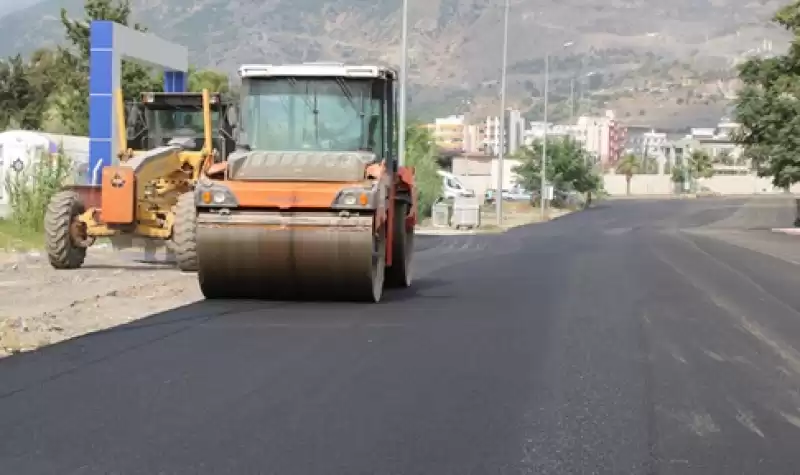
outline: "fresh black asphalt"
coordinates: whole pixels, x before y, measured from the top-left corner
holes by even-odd
[[[771,234],[768,225],[792,225],[782,200],[700,200],[616,201],[545,224],[516,229],[499,236],[418,237],[414,288],[390,293],[379,305],[313,303],[201,302],[113,329],[0,361],[0,475],[134,474],[407,475],[604,474],[792,474],[800,467],[800,238]]]

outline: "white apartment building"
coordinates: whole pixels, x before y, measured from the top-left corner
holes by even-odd
[[[501,135],[506,143],[505,155],[510,155],[518,151],[524,142],[524,138],[526,121],[522,116],[520,111],[515,109],[509,109],[506,111],[505,124],[505,133],[501,134],[500,127],[500,118],[496,116],[487,116],[480,128],[483,130],[483,138],[482,143],[484,152],[491,155],[495,155],[499,154]]]
[[[600,117],[584,116],[578,118],[575,128],[576,139],[584,144],[587,151],[593,155],[600,162],[605,163],[609,161],[609,151],[611,147],[612,132],[615,126],[615,117],[613,111],[607,110],[605,116]]]
[[[483,138],[480,132],[480,127],[474,124],[465,126],[464,141],[464,148],[463,146],[464,153],[471,154],[480,152],[482,149],[482,144]]]
[[[534,141],[541,140],[544,136],[546,128],[548,137],[570,137],[578,141],[582,140],[579,128],[573,124],[547,124],[547,128],[543,122],[531,122],[528,129],[525,131],[523,143],[527,146],[530,146]]]

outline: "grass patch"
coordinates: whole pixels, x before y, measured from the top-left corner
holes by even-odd
[[[11,221],[0,219],[0,250],[9,251],[25,251],[35,249],[42,249],[44,244],[44,237],[42,232],[35,231],[22,227]]]

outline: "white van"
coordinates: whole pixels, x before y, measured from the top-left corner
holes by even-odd
[[[456,175],[439,169],[437,172],[442,179],[442,194],[445,199],[460,197],[474,197],[475,195],[474,190],[467,188],[459,179]]]

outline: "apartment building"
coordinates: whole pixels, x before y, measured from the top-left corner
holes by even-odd
[[[505,132],[501,134],[500,125],[500,118],[496,116],[487,116],[479,126],[479,132],[483,137],[481,150],[485,153],[491,155],[498,155],[500,149],[501,137],[506,145],[505,154],[510,155],[518,151],[520,147],[524,144],[524,138],[526,126],[526,122],[519,110],[513,109],[508,109],[505,113]]]
[[[465,152],[465,143],[467,140],[468,127],[464,115],[454,115],[442,118],[436,118],[433,123],[426,124],[426,127],[432,134],[437,146],[444,151],[461,153]]]
[[[613,110],[607,110],[604,116],[583,116],[579,117],[571,133],[578,141],[584,144],[584,148],[600,163],[604,166],[611,165],[621,158],[624,152],[627,138],[627,128],[616,119]]]

